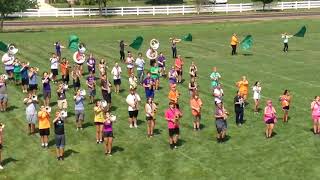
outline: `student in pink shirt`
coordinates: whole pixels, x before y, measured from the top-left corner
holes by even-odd
[[[320,133],[320,96],[316,96],[314,100],[311,104],[311,113],[313,121],[313,130],[315,135]]]
[[[272,104],[272,101],[270,100],[267,101],[267,105],[264,109],[264,121],[266,125],[266,128],[265,132],[266,134],[266,138],[271,138],[272,136],[272,134],[274,126],[277,121],[276,115],[276,111]]]
[[[165,119],[167,120],[168,126],[169,136],[169,140],[170,148],[172,149],[177,148],[177,144],[179,133],[179,122],[178,124],[179,115],[180,111],[175,108],[175,104],[172,102],[169,103],[169,107],[165,112]]]

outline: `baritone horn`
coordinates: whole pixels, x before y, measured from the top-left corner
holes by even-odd
[[[157,50],[159,48],[160,44],[158,40],[156,39],[152,39],[150,42],[150,47],[155,50]]]
[[[146,55],[149,59],[156,59],[158,56],[157,48],[158,49],[160,45],[160,44],[158,40],[156,39],[152,39],[150,42],[150,48],[147,50]]]

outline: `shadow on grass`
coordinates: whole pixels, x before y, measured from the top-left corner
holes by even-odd
[[[55,145],[55,139],[56,138],[52,139],[48,142],[48,147],[51,147]]]
[[[110,111],[115,111],[119,108],[117,106],[111,106]]]
[[[200,124],[200,128],[201,130],[205,128],[206,126],[204,124]]]
[[[83,128],[87,128],[88,127],[93,126],[93,123],[88,122],[84,124],[83,123]]]
[[[243,53],[243,56],[253,56],[253,54],[251,53]]]
[[[48,105],[51,107],[55,106],[56,104],[57,106],[57,102],[52,102]]]
[[[5,166],[10,163],[13,162],[14,163],[18,161],[18,160],[15,159],[10,157],[11,158],[7,158],[2,161],[2,165]]]
[[[140,125],[145,123],[145,121],[139,120],[137,120],[137,125]]]
[[[194,57],[188,56],[184,57],[187,59],[192,59]]]
[[[118,146],[114,146],[113,148],[112,146],[112,153],[114,154],[119,152],[119,153],[124,151],[124,148]]]
[[[158,129],[154,129],[154,134],[156,135],[160,135],[162,132],[162,130]]]
[[[181,146],[186,143],[186,141],[182,139],[179,139],[177,143],[178,146]]]
[[[277,137],[277,133],[276,132],[272,132],[271,138],[275,137],[276,135]]]
[[[68,157],[73,155],[74,154],[79,154],[80,152],[70,149],[69,149],[65,151],[64,156],[65,158],[69,158]]]
[[[16,109],[20,109],[16,106],[10,106],[5,110],[8,111],[12,111]]]

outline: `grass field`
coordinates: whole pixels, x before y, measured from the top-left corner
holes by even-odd
[[[167,141],[168,134],[166,122],[163,117],[163,112],[168,103],[167,97],[168,85],[167,80],[161,80],[162,89],[156,93],[155,99],[160,105],[156,127],[158,134],[150,140],[146,136],[145,114],[140,111],[138,129],[129,129],[127,122],[127,106],[124,100],[128,93],[127,76],[123,77],[123,92],[118,95],[113,94],[113,113],[118,116],[118,121],[114,126],[114,156],[105,158],[103,146],[95,144],[95,128],[93,124],[93,105],[87,104],[85,124],[86,128],[81,132],[76,132],[74,124],[74,116],[69,117],[66,127],[66,159],[62,162],[55,159],[54,135],[50,136],[50,149],[44,150],[40,147],[39,136],[27,136],[23,98],[20,88],[13,85],[9,85],[9,112],[0,113],[0,121],[6,123],[5,136],[4,160],[5,170],[0,172],[0,179],[141,179],[291,179],[320,179],[319,160],[320,140],[318,136],[314,136],[310,130],[312,126],[309,109],[310,103],[314,96],[319,94],[318,71],[320,53],[317,46],[320,39],[319,26],[320,20],[284,20],[282,21],[270,21],[184,25],[158,26],[148,27],[142,26],[94,28],[47,29],[37,32],[0,33],[0,40],[7,42],[14,42],[19,48],[18,58],[29,61],[43,70],[49,70],[48,58],[53,50],[53,42],[60,40],[66,46],[69,34],[77,34],[87,46],[88,53],[93,52],[97,58],[106,58],[110,67],[118,58],[118,40],[123,39],[129,42],[138,35],[143,35],[145,42],[141,50],[144,55],[150,39],[156,38],[161,42],[160,51],[164,51],[171,65],[169,37],[183,35],[190,32],[194,38],[194,42],[183,42],[178,45],[178,52],[184,57],[186,73],[191,61],[195,61],[199,69],[200,96],[204,102],[202,123],[204,128],[199,132],[192,132],[192,119],[188,103],[189,98],[187,89],[188,75],[184,75],[186,82],[177,86],[182,95],[180,100],[184,114],[181,129],[182,146],[176,150],[170,150]],[[262,81],[262,107],[268,97],[272,99],[280,117],[282,113],[277,99],[284,89],[289,89],[293,97],[288,124],[278,123],[275,129],[277,135],[268,141],[264,136],[264,125],[261,113],[255,116],[252,110],[253,103],[250,96],[250,103],[245,112],[246,124],[240,128],[235,125],[233,109],[233,99],[236,90],[235,83],[243,75],[247,75],[251,87],[256,80]],[[222,78],[225,94],[226,107],[230,112],[228,133],[230,140],[224,144],[217,144],[215,140],[216,133],[213,115],[214,107],[210,89],[210,76],[212,66],[217,66]],[[240,51],[238,56],[230,56],[229,40],[233,32],[237,32],[240,38],[250,33],[254,39],[254,46],[251,56],[245,56]],[[283,45],[279,35],[283,32],[295,33],[303,25],[307,25],[308,29],[306,38],[291,38],[289,44],[289,53],[285,54],[281,51]],[[73,113],[72,91],[67,94],[69,101],[69,111]],[[71,59],[72,55],[68,50],[64,50],[62,55]],[[52,92],[52,102],[56,102],[56,95]],[[144,97],[143,89],[139,88],[139,94]],[[99,89],[97,98],[101,98]]]

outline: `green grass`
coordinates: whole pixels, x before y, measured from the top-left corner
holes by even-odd
[[[161,132],[152,139],[147,139],[144,113],[140,111],[139,120],[141,126],[137,129],[129,129],[127,123],[127,106],[124,100],[128,93],[127,76],[123,77],[123,87],[125,91],[118,95],[112,95],[118,121],[114,126],[114,154],[111,158],[104,156],[103,145],[95,145],[95,128],[93,124],[93,106],[86,103],[86,128],[81,132],[76,132],[74,124],[74,116],[69,117],[66,127],[67,152],[72,152],[62,163],[55,160],[55,149],[53,145],[47,150],[40,149],[39,136],[27,136],[25,117],[25,108],[22,102],[23,96],[19,88],[9,84],[10,111],[0,114],[0,121],[6,124],[4,141],[5,145],[3,154],[6,162],[5,169],[0,172],[0,179],[94,179],[175,179],[304,179],[319,179],[319,159],[320,139],[312,134],[309,107],[312,98],[319,93],[317,81],[320,77],[318,73],[319,57],[318,45],[320,34],[318,30],[320,20],[284,20],[279,21],[200,24],[188,25],[112,27],[65,29],[48,29],[38,32],[20,32],[0,34],[0,40],[7,42],[14,42],[19,48],[18,58],[29,61],[43,70],[49,69],[48,58],[53,49],[53,42],[60,40],[66,46],[69,34],[77,34],[87,46],[88,53],[93,52],[98,59],[106,58],[110,67],[118,58],[118,40],[123,39],[129,42],[138,35],[143,35],[145,42],[141,50],[145,54],[150,39],[156,38],[161,42],[160,49],[169,58],[168,67],[172,62],[168,37],[173,36],[181,36],[190,32],[194,38],[194,42],[183,42],[178,45],[178,52],[184,57],[186,73],[191,61],[195,61],[199,69],[200,96],[204,102],[202,123],[205,128],[200,132],[192,132],[192,119],[188,102],[189,97],[187,87],[189,76],[185,73],[186,82],[177,86],[182,95],[180,100],[184,114],[181,127],[181,138],[184,144],[177,150],[170,150],[167,143],[168,133],[163,114],[168,102],[167,98],[168,84],[167,80],[161,80],[162,89],[156,93],[156,100],[160,105],[156,128]],[[233,107],[233,98],[236,90],[235,83],[243,75],[247,75],[251,87],[256,80],[262,81],[262,107],[268,97],[273,100],[280,118],[282,113],[277,99],[284,89],[289,89],[293,96],[289,124],[277,123],[275,130],[277,134],[272,140],[266,140],[263,134],[264,128],[262,113],[255,115],[252,110],[253,103],[250,95],[250,104],[245,112],[246,124],[240,128],[235,126]],[[226,108],[231,112],[228,133],[231,138],[226,144],[217,144],[215,140],[216,133],[213,115],[214,107],[210,89],[210,74],[212,66],[217,66],[224,86]],[[244,56],[240,51],[238,56],[230,56],[229,39],[234,31],[241,37],[251,33],[254,39],[253,56]],[[285,55],[282,51],[282,42],[279,35],[283,32],[295,33],[303,25],[307,25],[308,29],[306,38],[291,38],[289,44],[290,52]],[[72,92],[68,91],[69,111],[73,112]],[[62,53],[71,60],[72,55],[67,49]],[[138,93],[144,98],[143,88],[139,88]],[[56,102],[56,95],[52,92],[52,102]],[[50,135],[50,141],[54,142],[54,136]],[[99,87],[97,98],[101,98]]]

